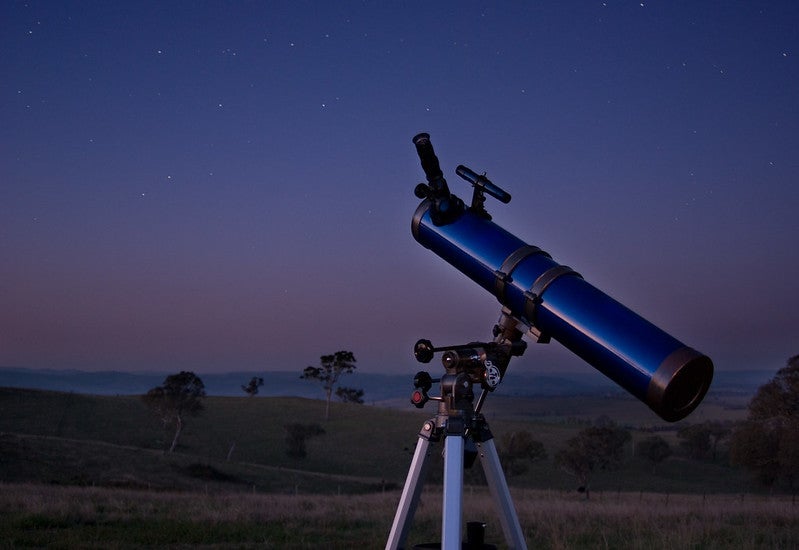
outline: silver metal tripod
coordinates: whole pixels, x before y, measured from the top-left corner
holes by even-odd
[[[521,339],[522,334],[516,327],[517,322],[504,311],[494,331],[496,339],[490,343],[474,343],[435,349],[429,341],[420,339],[413,350],[419,362],[429,363],[436,351],[445,351],[442,359],[446,372],[439,380],[433,380],[427,372],[419,372],[414,379],[415,388],[411,400],[414,405],[420,408],[429,400],[438,401],[439,409],[435,417],[424,422],[386,545],[387,550],[403,549],[422,490],[431,444],[444,440],[444,464],[441,545],[442,550],[462,550],[463,470],[467,443],[474,443],[500,520],[507,544],[513,549],[527,549],[526,543],[501,466],[492,435],[480,410],[488,393],[494,390],[503,377],[511,356],[523,354],[526,345]],[[476,540],[467,540],[466,548],[491,548],[483,545],[481,533]],[[430,397],[427,392],[435,381],[440,383],[441,393],[440,397]],[[476,383],[482,387],[482,392],[475,405],[473,388]]]

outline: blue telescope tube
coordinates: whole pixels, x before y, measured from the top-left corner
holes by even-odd
[[[672,422],[682,419],[696,408],[710,387],[714,368],[709,357],[687,346],[591,285],[569,267],[558,264],[543,250],[527,244],[491,221],[465,208],[455,219],[436,225],[431,218],[434,202],[427,198],[417,208],[412,221],[412,233],[418,242],[438,255],[496,297],[519,321],[538,332],[543,339],[553,338],[646,404],[664,420]]]

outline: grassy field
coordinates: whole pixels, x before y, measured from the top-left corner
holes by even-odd
[[[38,547],[69,548],[237,548],[316,549],[383,548],[397,502],[397,493],[376,493],[357,495],[214,494],[137,491],[117,489],[8,484],[0,486],[0,548]],[[516,490],[513,496],[529,547],[546,549],[599,548],[663,549],[684,548],[723,549],[791,549],[799,546],[799,507],[787,497],[715,496],[614,493],[603,494],[589,502],[575,495],[548,491]],[[433,490],[424,493],[408,541],[410,545],[440,540],[441,495]],[[502,533],[484,489],[474,489],[465,493],[464,517],[487,522],[486,540],[502,548]]]
[[[329,422],[322,421],[323,401],[294,398],[209,397],[202,415],[189,419],[177,453],[163,453],[172,436],[135,396],[106,397],[0,388],[0,547],[131,548],[150,546],[172,547],[373,548],[384,544],[421,425],[434,411],[334,404]],[[575,490],[576,481],[556,468],[551,459],[559,447],[595,418],[603,414],[632,429],[634,441],[650,434],[646,430],[666,428],[634,401],[584,397],[564,403],[564,399],[497,399],[488,403],[485,411],[498,441],[506,431],[528,430],[546,446],[550,459],[534,464],[525,474],[508,478],[530,546],[549,548],[676,548],[790,548],[798,546],[797,508],[791,499],[759,495],[746,473],[719,463],[690,461],[676,454],[652,471],[651,465],[629,452],[622,470],[597,474],[592,480],[592,499],[587,502]],[[441,459],[435,452],[424,499],[415,519],[412,540],[418,544],[439,538]],[[489,522],[488,540],[493,543],[503,540],[491,504],[475,472],[466,471],[466,518]],[[298,459],[287,456],[284,425],[291,423],[319,423],[326,432],[309,440],[307,458]],[[719,402],[702,409],[703,419],[731,419],[742,413],[740,407]],[[659,431],[676,445],[674,431]],[[579,414],[562,414],[570,408]]]

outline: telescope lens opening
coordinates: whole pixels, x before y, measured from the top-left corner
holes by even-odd
[[[650,406],[662,418],[667,421],[674,422],[682,419],[692,412],[700,403],[709,389],[713,374],[713,365],[709,358],[690,348],[683,348],[677,350],[665,360],[651,380],[647,401]]]
[[[666,407],[682,418],[693,410],[703,398],[709,388],[712,377],[712,364],[705,355],[692,361],[675,373],[664,397]]]

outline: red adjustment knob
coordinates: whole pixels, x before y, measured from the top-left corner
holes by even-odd
[[[419,389],[416,389],[412,394],[411,399],[411,403],[418,408],[422,408],[429,399],[426,393]]]

